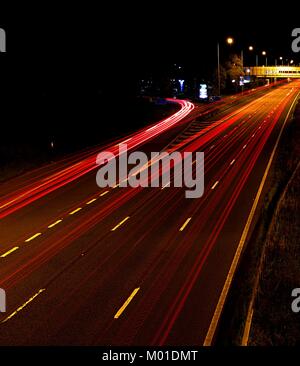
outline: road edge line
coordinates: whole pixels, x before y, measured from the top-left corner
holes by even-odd
[[[211,346],[215,332],[219,322],[220,318],[234,275],[236,271],[239,260],[252,222],[262,191],[270,169],[278,146],[284,129],[289,118],[292,110],[295,104],[298,99],[300,92],[298,92],[290,108],[289,109],[286,117],[280,131],[270,157],[264,174],[262,179],[250,212],[240,240],[224,284],[223,288],[207,333],[204,341],[203,346]],[[247,339],[244,339],[244,333],[243,338],[247,346],[250,332],[251,324],[249,324],[249,333]],[[247,320],[249,320],[248,318],[252,313],[250,308],[247,315]]]

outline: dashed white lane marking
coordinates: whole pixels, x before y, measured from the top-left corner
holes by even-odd
[[[219,183],[219,181],[216,181],[212,187],[211,188],[212,190],[216,188],[216,187]]]
[[[80,207],[76,209],[69,213],[69,215],[73,215],[78,212],[83,208]]]
[[[39,236],[43,234],[41,233],[37,233],[35,234],[29,238],[25,240],[25,242],[29,242],[33,240]]]
[[[60,219],[56,221],[48,226],[48,228],[52,228],[62,222],[62,219]]]
[[[190,216],[184,223],[179,230],[179,231],[183,231],[188,224],[192,218]]]
[[[14,252],[20,248],[17,246],[13,248],[1,255],[0,257],[3,258],[7,257],[8,255]]]

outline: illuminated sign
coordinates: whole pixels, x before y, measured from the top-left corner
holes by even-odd
[[[185,80],[180,79],[179,81],[178,79],[180,86],[180,91],[183,92],[183,89]]]
[[[245,76],[244,79],[244,84],[250,83],[251,81],[250,76]]]
[[[207,88],[207,84],[200,84],[199,94],[199,98],[202,99],[207,99],[208,97]]]

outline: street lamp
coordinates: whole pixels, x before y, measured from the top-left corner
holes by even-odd
[[[217,64],[218,82],[218,95],[222,94],[221,93],[221,88],[220,71],[220,50],[219,41],[217,44]],[[228,37],[226,40],[227,44],[232,45],[234,41],[232,37]]]
[[[291,59],[290,64],[293,64],[294,62],[294,60],[292,60]]]
[[[254,48],[251,44],[248,48],[248,49],[251,53],[254,49]],[[256,66],[258,66],[258,55],[256,55]]]
[[[262,51],[262,55],[265,56],[266,56],[266,67],[268,65],[267,62],[267,56],[265,55],[267,55],[266,51]]]
[[[282,67],[283,65],[283,57],[281,55],[279,58],[282,62]]]

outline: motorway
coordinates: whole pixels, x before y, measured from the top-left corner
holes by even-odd
[[[201,198],[187,199],[184,194],[185,188],[164,187],[156,188],[113,188],[99,189],[96,185],[95,157],[100,147],[94,147],[0,185],[0,287],[7,291],[7,312],[0,314],[0,345],[194,345],[211,344],[218,321],[218,305],[245,226],[277,139],[300,89],[300,81],[292,81],[239,96],[234,100],[228,98],[220,103],[196,107],[190,102],[180,101],[181,110],[165,120],[102,147],[116,153],[119,142],[127,142],[130,150],[141,149],[146,152],[162,150],[188,152],[205,151],[205,192]]]

